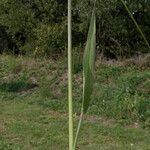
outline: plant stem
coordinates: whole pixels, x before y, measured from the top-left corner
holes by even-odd
[[[132,14],[124,1],[125,0],[121,0],[121,1],[123,4],[126,10],[130,16],[136,26],[138,30],[145,42],[149,49],[150,49],[150,45],[145,36],[140,27],[134,18]]]
[[[71,11],[72,7],[71,9],[71,0],[68,0],[68,101],[69,117],[69,150],[73,150],[73,105],[72,100],[73,102],[72,93],[72,30],[71,26],[72,28],[71,20],[72,16]]]
[[[79,121],[78,124],[75,138],[73,148],[73,150],[75,150],[77,145],[77,141],[79,134],[81,126],[83,119],[83,106],[82,108]]]

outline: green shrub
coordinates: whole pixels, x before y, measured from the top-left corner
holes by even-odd
[[[7,51],[7,47],[11,52],[16,53],[26,54],[45,55],[52,56],[52,54],[59,54],[67,48],[67,8],[67,1],[55,0],[46,0],[42,1],[38,0],[29,1],[9,0],[1,0],[0,3],[0,45],[1,51]],[[148,49],[142,39],[135,26],[133,22],[129,16],[121,2],[117,0],[112,1],[108,0],[98,0],[97,3],[97,48],[99,52],[103,53],[105,57],[116,59],[119,57],[127,57],[140,52],[148,52]],[[86,0],[73,0],[73,8],[72,12],[73,16],[73,47],[79,47],[80,44],[84,45],[86,41],[88,26],[87,22],[91,13],[89,10],[91,10],[91,2]],[[139,0],[130,1],[128,0],[126,2],[135,18],[138,23],[142,29],[149,42],[150,40],[150,32],[149,25],[150,27],[149,19],[150,13],[149,1]],[[8,36],[6,38],[1,33],[4,27]]]
[[[40,24],[34,31],[37,38],[36,44],[35,42],[36,47],[34,51],[34,55],[40,55],[40,56],[44,55],[49,56],[53,54],[57,54],[61,53],[61,51],[65,49],[65,45],[67,37],[67,34],[65,30],[66,30],[66,24],[64,23],[65,24],[61,23],[63,24],[46,24],[48,25]]]

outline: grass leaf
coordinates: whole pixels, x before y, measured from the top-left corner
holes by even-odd
[[[138,24],[137,22],[130,11],[125,1],[123,0],[120,1],[123,3],[123,4],[126,10],[134,23],[137,28],[137,29],[141,35],[141,36],[143,39],[145,43],[148,47],[150,50],[150,45],[148,41],[141,28]]]
[[[89,30],[86,46],[84,54],[83,67],[83,84],[84,82],[83,89],[83,108],[84,114],[88,109],[88,107],[90,102],[90,98],[92,93],[94,78],[94,69],[95,55],[96,39],[96,22],[95,11],[95,7],[94,5],[94,9],[93,11],[90,25]]]
[[[95,57],[96,39],[96,23],[95,10],[96,0],[95,0],[93,12],[92,11],[92,16],[91,20],[88,34],[87,41],[84,54],[83,65],[83,98],[81,112],[79,122],[77,128],[76,134],[74,142],[73,150],[75,150],[77,145],[77,141],[83,118],[83,114],[87,112],[90,102],[90,98],[92,93],[94,80],[94,69]]]

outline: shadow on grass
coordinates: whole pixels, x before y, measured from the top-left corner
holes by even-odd
[[[12,82],[8,82],[0,84],[0,91],[5,92],[18,92],[27,91],[36,87],[37,87],[37,85],[32,83],[30,83],[23,81],[10,81]]]

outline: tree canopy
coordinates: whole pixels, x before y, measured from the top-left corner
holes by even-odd
[[[1,0],[0,3],[0,53],[5,52],[19,54],[43,55],[50,56],[54,54],[60,54],[66,49],[67,45],[67,0]],[[143,52],[148,52],[148,49],[142,39],[130,17],[122,4],[119,0],[98,0],[96,9],[97,13],[97,48],[98,52],[103,52],[103,54],[109,57],[129,56],[136,53]],[[83,47],[85,44],[90,17],[91,12],[92,0],[73,0],[73,48]],[[150,40],[150,0],[125,0],[134,17],[142,29],[149,42]]]

